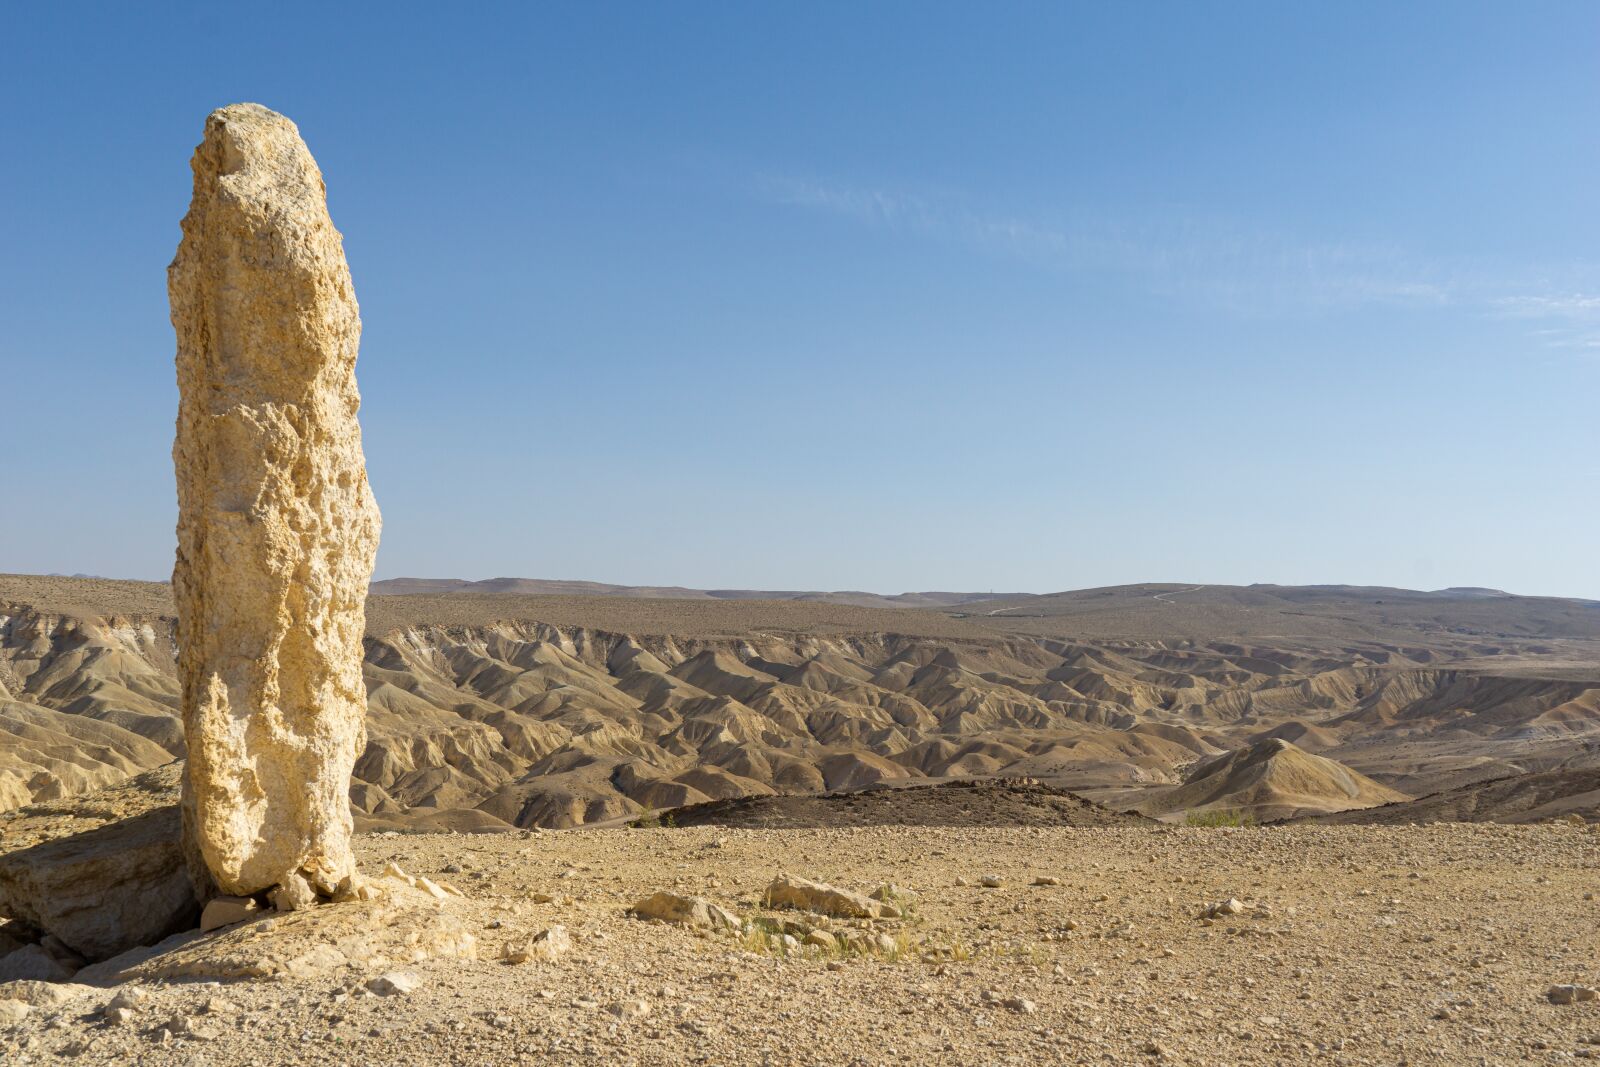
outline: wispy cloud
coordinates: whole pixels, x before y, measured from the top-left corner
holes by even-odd
[[[896,233],[964,245],[984,253],[1016,257],[1055,269],[1120,274],[1137,278],[1146,291],[1245,313],[1317,310],[1369,305],[1459,308],[1470,313],[1524,319],[1545,327],[1534,332],[1550,348],[1600,349],[1600,287],[1600,270],[1590,265],[1516,272],[1418,255],[1398,245],[1355,241],[1317,242],[1215,219],[1163,218],[1130,223],[1102,220],[1046,221],[977,208],[959,195],[870,188],[818,179],[768,175],[756,180],[754,194],[771,203],[831,214]],[[1551,277],[1563,277],[1569,285],[1550,285]]]
[[[1061,232],[1017,219],[981,215],[964,208],[950,198],[853,187],[808,179],[769,176],[758,182],[758,194],[777,204],[820,210],[901,231],[932,236],[960,238],[978,244],[1020,254],[1059,253],[1068,250],[1069,242]]]
[[[1543,324],[1530,332],[1546,348],[1600,354],[1600,295],[1578,291],[1545,294],[1523,294],[1501,298],[1495,302],[1495,309],[1503,316],[1534,321]]]
[[[1216,222],[1192,219],[1131,224],[1089,220],[1061,224],[978,210],[958,197],[856,187],[813,179],[768,176],[757,182],[757,195],[773,203],[830,213],[905,234],[963,243],[989,253],[1014,256],[1065,269],[1139,275],[1157,292],[1254,309],[1285,304],[1327,306],[1355,303],[1438,304],[1451,300],[1449,288],[1403,257],[1396,248],[1352,243],[1304,244],[1273,234],[1248,232]]]
[[[1571,293],[1552,295],[1528,295],[1505,297],[1496,303],[1505,314],[1520,317],[1546,318],[1555,317],[1582,318],[1600,318],[1600,296]]]

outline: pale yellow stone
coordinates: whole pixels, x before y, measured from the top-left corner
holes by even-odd
[[[208,932],[251,919],[260,914],[260,909],[255,900],[248,897],[223,896],[214,898],[206,903],[201,915],[200,928],[202,932]]]
[[[281,912],[302,910],[317,905],[317,895],[306,879],[296,871],[292,871],[284,876],[280,884],[271,894],[271,899],[275,908]]]
[[[354,870],[348,795],[352,767],[363,746],[365,697],[360,668],[366,594],[381,524],[365,475],[354,372],[361,324],[339,234],[328,217],[322,175],[291,121],[259,105],[239,104],[211,113],[193,160],[194,194],[169,280],[181,400],[174,454],[179,502],[178,553],[173,576],[188,757],[184,786],[185,852],[198,887],[241,896],[269,889],[297,872],[327,896]]]
[[[766,906],[776,908],[793,908],[816,913],[849,918],[897,918],[900,914],[898,907],[856,892],[786,874],[779,874],[764,892],[763,902]]]

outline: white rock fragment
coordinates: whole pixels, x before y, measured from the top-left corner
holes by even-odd
[[[1229,898],[1223,901],[1215,903],[1204,909],[1198,918],[1203,919],[1214,919],[1226,916],[1237,915],[1243,912],[1245,906],[1236,898]]]
[[[565,926],[555,925],[539,933],[520,945],[507,945],[502,952],[502,959],[511,964],[520,964],[536,960],[551,961],[571,950],[572,946],[571,938]]]
[[[420,977],[413,972],[399,971],[392,971],[380,975],[365,983],[365,988],[376,995],[385,997],[410,994],[420,987]]]

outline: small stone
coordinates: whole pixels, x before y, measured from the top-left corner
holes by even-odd
[[[1062,880],[1054,876],[1038,876],[1033,879],[1032,885],[1039,887],[1045,887],[1058,886],[1062,885]]]
[[[164,1024],[163,1028],[173,1034],[183,1036],[191,1040],[200,1041],[214,1040],[220,1034],[217,1030],[196,1017],[177,1015]]]
[[[119,991],[107,1005],[107,1011],[123,1009],[135,1010],[145,1006],[151,995],[145,988],[138,986],[127,986]]]
[[[1003,884],[1003,880],[997,875],[989,874],[980,877],[980,885],[985,888],[1000,888]]]
[[[1007,1009],[1020,1014],[1034,1014],[1037,1010],[1037,1005],[1029,999],[1018,997],[1012,997],[1004,1000],[1002,1005]]]
[[[609,1004],[606,1010],[611,1014],[627,1021],[632,1021],[644,1018],[651,1013],[651,1006],[648,1001],[641,999],[626,999]]]
[[[449,894],[438,884],[426,877],[419,876],[415,880],[415,886],[436,899],[445,900]]]
[[[317,896],[310,884],[297,870],[284,874],[277,887],[269,894],[274,906],[279,912],[289,912],[311,908],[317,903]]]
[[[1204,919],[1213,919],[1224,916],[1236,915],[1242,913],[1245,907],[1237,898],[1229,898],[1225,900],[1211,905],[1202,912],[1199,918]]]
[[[414,972],[392,971],[373,978],[365,984],[365,988],[376,995],[384,997],[410,994],[420,986],[420,979]]]
[[[803,937],[802,944],[817,947],[829,951],[837,950],[838,945],[837,939],[831,934],[822,930],[812,930]]]
[[[536,960],[551,961],[570,950],[572,946],[571,938],[565,926],[555,925],[535,935],[528,941],[519,945],[508,945],[502,952],[502,959],[511,964],[520,964]]]
[[[335,887],[331,897],[333,903],[342,903],[371,898],[362,895],[362,890],[367,887],[365,881],[357,874],[352,872],[340,880]]]
[[[133,1009],[125,1007],[110,1008],[104,1013],[103,1017],[108,1025],[121,1027],[130,1025],[136,1020],[136,1013]]]
[[[245,921],[259,914],[261,909],[253,897],[219,896],[207,902],[201,914],[200,929],[204,933]]]

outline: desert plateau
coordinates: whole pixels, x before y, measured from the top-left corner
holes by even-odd
[[[1600,1060],[1600,358],[1594,4],[1029,3],[304,5],[31,4],[6,13],[0,380],[0,1067],[1491,1067]]]
[[[449,887],[360,938],[341,904],[167,940],[99,962],[15,919],[0,994],[16,998],[5,1046],[18,1061],[291,1063],[339,1054],[370,1062],[878,1063],[883,1062],[1459,1063],[1556,1060],[1600,1053],[1589,1002],[1551,1003],[1552,988],[1594,986],[1600,847],[1600,673],[1600,604],[1453,591],[1139,586],[1039,598],[895,608],[848,603],[853,594],[754,598],[446,592],[372,595],[363,663],[369,738],[350,788],[359,868]],[[0,905],[31,865],[84,863],[54,846],[175,809],[182,746],[166,585],[11,575],[3,579],[7,808],[0,818]],[[767,905],[768,885],[788,875],[895,902],[897,918]],[[647,922],[629,910],[660,893],[689,903]],[[518,954],[554,929],[563,948]],[[414,986],[401,994],[379,980],[398,968]],[[72,932],[86,917],[66,906],[56,928]],[[327,928],[283,922],[328,911]]]

